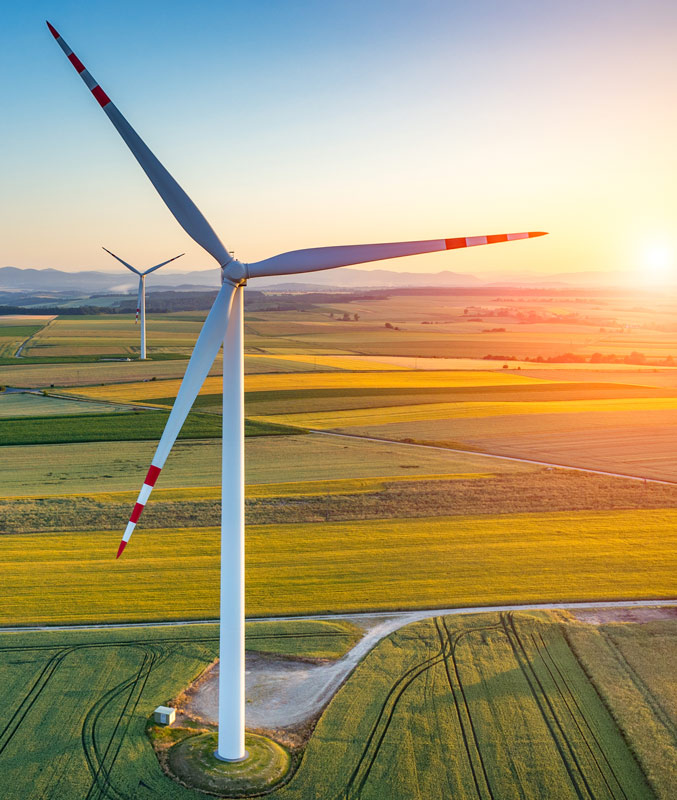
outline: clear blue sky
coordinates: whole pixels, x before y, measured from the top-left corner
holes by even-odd
[[[389,262],[391,268],[489,273],[641,269],[647,251],[658,241],[667,253],[677,244],[677,66],[677,5],[673,2],[531,2],[405,2],[374,0],[191,2],[44,2],[40,0],[4,8],[0,135],[4,163],[0,247],[0,266],[112,269],[101,244],[142,265],[186,250],[183,268],[211,268],[211,260],[181,232],[44,26],[48,17],[136,129],[198,204],[229,248],[242,260],[254,260],[294,247],[547,229],[551,236],[531,242]]]

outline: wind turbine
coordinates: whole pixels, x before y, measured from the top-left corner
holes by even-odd
[[[242,263],[231,256],[200,211],[153,154],[51,24],[47,22],[49,29],[148,177],[173,215],[189,236],[214,257],[222,270],[222,285],[200,332],[171,412],[118,550],[118,558],[128,542],[179,432],[222,344],[223,348],[223,407],[219,698],[217,759],[236,762],[247,757],[244,745],[244,427],[243,322],[243,288],[249,278],[302,273],[399,257],[530,238],[540,236],[545,232],[531,232],[392,243],[323,247],[288,252],[251,264]]]
[[[136,316],[135,321],[140,323],[141,327],[140,360],[146,360],[146,338],[145,315],[145,277],[152,272],[184,255],[183,253],[141,272],[104,247],[103,249],[127,268],[139,276]]]

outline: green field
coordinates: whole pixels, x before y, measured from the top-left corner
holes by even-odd
[[[498,798],[502,800],[651,799],[655,797],[627,743],[567,643],[563,627],[548,614],[507,614],[440,617],[409,625],[382,641],[360,664],[326,709],[290,782],[269,796],[295,800],[334,798],[445,800],[449,798]],[[188,800],[204,796],[173,783],[162,771],[144,731],[154,706],[168,702],[214,658],[218,639],[215,625],[132,630],[0,635],[0,762],[5,800],[45,797],[55,800],[146,798]],[[38,720],[43,736],[34,736]]]
[[[575,625],[567,629],[567,634],[574,650],[633,748],[658,796],[664,800],[672,800],[677,782],[677,693],[674,678],[674,668],[677,645],[677,635],[674,620],[647,622],[641,625],[633,624]]]
[[[214,659],[218,648],[218,631],[215,625],[162,629],[127,630],[26,634],[0,634],[0,790],[3,800],[48,797],[52,800],[81,800],[85,797],[116,800],[122,797],[197,798],[203,796],[181,788],[164,776],[145,733],[147,719],[156,705],[169,702]],[[247,625],[247,647],[287,655],[330,658],[339,656],[358,636],[356,628],[349,623],[319,621],[266,624],[252,623]]]
[[[54,415],[50,416],[5,418],[0,419],[0,445],[16,445],[57,444],[79,442],[95,442],[159,440],[167,422],[168,412],[160,411],[134,411],[121,415],[117,413],[96,414],[94,410],[84,415],[69,414],[64,416]],[[193,412],[188,415],[178,436],[181,439],[198,439],[221,436],[221,418],[216,415]],[[298,433],[298,428],[289,428],[281,425],[245,420],[245,436],[253,436]]]
[[[250,622],[246,624],[246,649],[281,656],[309,659],[331,660],[339,658],[352,648],[361,638],[364,631],[348,620],[300,620],[298,621],[264,621]]]
[[[657,598],[671,598],[677,594],[677,510],[651,510],[489,515],[308,523],[249,526],[247,533],[247,614],[256,616],[557,601]],[[213,528],[139,530],[121,560],[114,560],[121,532],[89,532],[9,534],[0,537],[0,562],[4,590],[0,600],[0,623],[26,625],[44,623],[205,619],[216,618],[218,603],[220,530]]]

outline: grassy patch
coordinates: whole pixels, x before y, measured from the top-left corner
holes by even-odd
[[[245,645],[247,650],[262,652],[289,657],[315,659],[337,659],[354,647],[363,635],[363,630],[347,620],[305,620],[291,621],[260,621],[247,623]]]
[[[491,516],[466,516],[249,526],[247,532],[247,612],[254,616],[558,601],[675,597],[677,588],[677,510],[644,510],[611,512],[569,512]],[[121,560],[115,561],[120,532],[82,532],[0,536],[0,566],[3,576],[0,616],[3,624],[14,624],[215,618],[218,613],[220,530],[215,528],[139,530]]]
[[[404,518],[477,514],[500,515],[513,513],[610,509],[677,508],[677,486],[648,484],[577,472],[539,468],[532,471],[526,481],[524,473],[425,475],[248,485],[245,489],[247,524],[276,524],[352,520]],[[35,498],[23,497],[0,499],[0,531],[12,533],[75,530],[123,530],[137,496],[137,491]],[[141,525],[143,529],[217,526],[220,522],[221,487],[204,487],[192,489],[156,489],[146,507]]]
[[[245,736],[245,746],[248,756],[243,762],[225,763],[217,760],[214,755],[217,743],[217,733],[206,733],[186,738],[174,745],[168,752],[168,764],[171,771],[189,786],[226,797],[242,797],[256,795],[273,788],[283,780],[291,765],[290,755],[281,745],[266,737],[249,733]]]

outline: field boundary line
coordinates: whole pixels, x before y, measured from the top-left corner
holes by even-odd
[[[515,456],[502,455],[480,450],[445,447],[441,445],[435,445],[364,436],[357,434],[336,433],[323,430],[308,428],[307,433],[362,440],[379,443],[387,443],[410,447],[414,447],[444,451],[468,455],[475,455],[497,459],[537,465],[560,469],[570,470],[649,483],[654,483],[673,486],[677,485],[677,481],[668,480],[607,471],[552,462],[538,460]]]
[[[375,619],[402,618],[402,627],[411,622],[438,616],[450,616],[464,614],[477,614],[510,611],[590,609],[613,608],[631,608],[677,606],[677,597],[671,598],[638,599],[607,601],[576,601],[566,602],[511,604],[491,606],[467,606],[444,608],[378,610],[330,614],[294,615],[247,617],[245,622],[263,622],[350,619]],[[140,621],[101,623],[88,623],[64,625],[12,626],[0,626],[0,633],[17,633],[113,629],[186,626],[195,625],[219,625],[219,618],[157,621]]]

